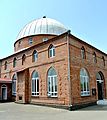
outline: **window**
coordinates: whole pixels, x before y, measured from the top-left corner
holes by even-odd
[[[48,55],[50,57],[54,57],[55,55],[55,47],[52,45],[49,46]]]
[[[93,56],[93,63],[97,63],[96,53],[94,51]]]
[[[47,41],[49,39],[47,38],[43,38],[43,42]]]
[[[14,74],[12,78],[12,95],[16,96],[16,74]]]
[[[82,59],[86,59],[86,57],[85,48],[83,46],[81,49],[81,55]]]
[[[39,96],[39,79],[38,72],[34,71],[32,74],[32,96]]]
[[[21,45],[21,39],[18,43],[18,47],[22,46]]]
[[[30,45],[34,42],[33,41],[32,38],[29,38],[28,41]]]
[[[32,62],[36,62],[38,58],[38,54],[36,50],[35,49],[32,55]]]
[[[25,53],[24,55],[23,53],[22,60],[22,65],[24,65],[26,57]]]
[[[103,66],[105,66],[105,60],[104,56],[102,56]]]
[[[81,96],[86,96],[90,95],[89,84],[89,77],[87,72],[83,67],[80,71],[80,76],[81,90]]]
[[[48,72],[48,96],[51,97],[57,97],[57,75],[55,69],[51,67]]]
[[[7,69],[7,61],[5,61],[4,68],[6,71]]]
[[[2,100],[7,100],[7,85],[3,84],[1,87],[1,92],[2,90],[1,95]]]
[[[13,63],[13,67],[16,67],[17,60],[18,59],[14,58]]]

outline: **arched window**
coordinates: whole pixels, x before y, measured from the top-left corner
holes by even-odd
[[[55,69],[51,67],[48,71],[48,96],[51,97],[57,97],[57,75]]]
[[[25,53],[24,55],[23,53],[22,60],[22,65],[24,65],[26,57]]]
[[[81,90],[81,96],[86,96],[90,95],[89,82],[89,77],[87,72],[86,69],[82,68],[80,71],[80,76]]]
[[[13,67],[16,67],[17,60],[18,59],[14,58],[13,63]]]
[[[52,45],[50,45],[48,51],[48,56],[50,57],[54,57],[55,55],[55,47]]]
[[[12,78],[12,95],[16,96],[16,74],[14,74]]]
[[[7,61],[5,61],[4,68],[6,71],[7,67]]]
[[[35,49],[32,55],[32,62],[36,62],[38,58],[38,54],[36,50]]]
[[[39,96],[39,79],[38,72],[34,71],[32,74],[32,96]]]
[[[86,59],[86,57],[85,48],[83,46],[81,49],[81,55],[82,59]]]
[[[103,55],[102,58],[103,66],[105,66],[105,59]]]
[[[102,72],[101,71],[97,73],[96,76],[97,81],[98,80],[102,80],[103,81],[104,80],[104,76]]]
[[[18,47],[22,46],[21,45],[21,39],[18,43]]]
[[[93,54],[93,63],[97,63],[97,59],[95,51]]]

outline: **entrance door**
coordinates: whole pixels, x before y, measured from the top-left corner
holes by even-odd
[[[97,90],[98,96],[98,100],[100,100],[104,99],[104,77],[102,72],[98,72],[96,76],[97,84]]]
[[[3,85],[1,89],[2,89],[2,100],[7,100],[7,86],[5,85]]]
[[[103,83],[101,81],[97,81],[97,85],[98,93],[98,100],[102,100],[103,98],[103,90],[102,86],[103,88]]]

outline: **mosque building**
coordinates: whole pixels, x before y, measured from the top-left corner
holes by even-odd
[[[0,101],[14,101],[17,103],[28,103],[32,104],[45,105],[57,107],[61,107],[74,109],[78,107],[95,104],[98,100],[102,100],[107,99],[107,54],[103,52],[91,45],[73,35],[64,25],[54,19],[48,18],[45,15],[43,18],[35,20],[25,25],[19,33],[14,44],[14,52],[13,54],[2,59],[0,59]]]

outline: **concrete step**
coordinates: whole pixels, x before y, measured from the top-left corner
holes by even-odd
[[[98,100],[97,103],[99,105],[107,105],[107,99],[103,99],[105,100]]]

